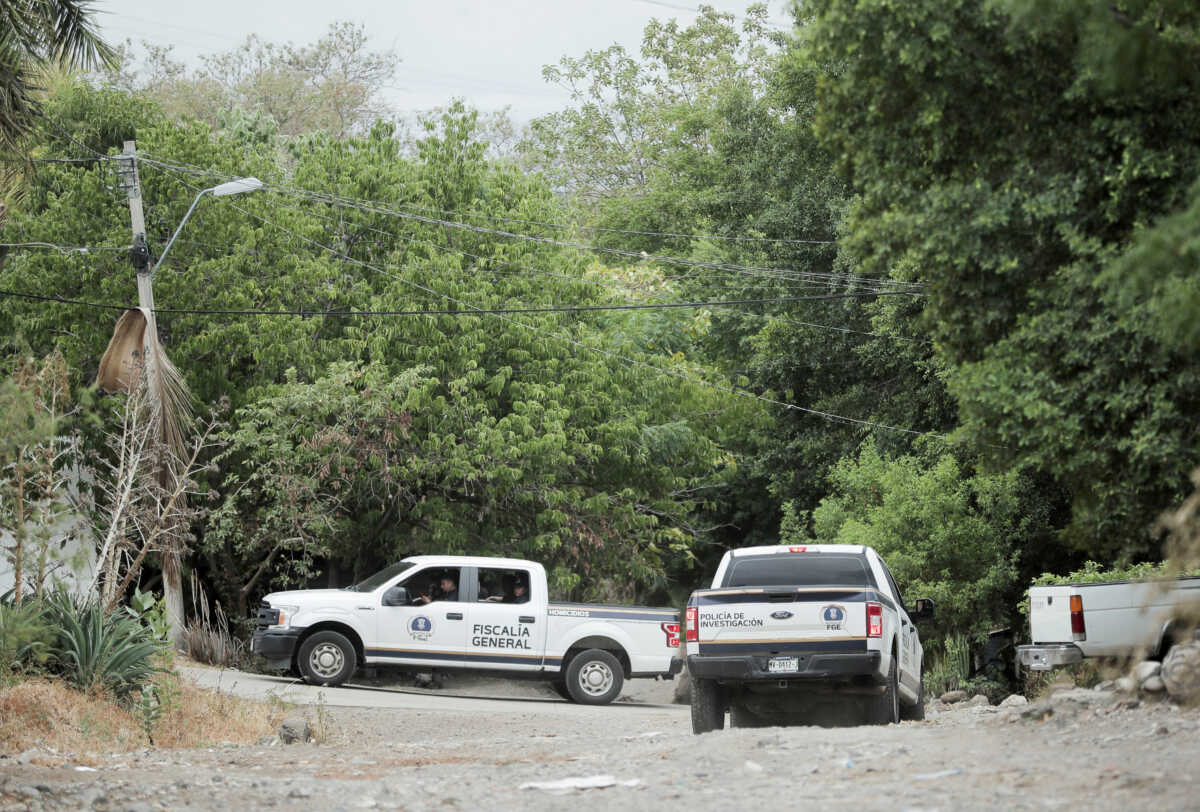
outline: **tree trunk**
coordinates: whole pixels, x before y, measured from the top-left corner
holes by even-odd
[[[165,604],[165,618],[168,628],[168,638],[176,649],[181,648],[184,642],[185,616],[182,586],[182,565],[179,553],[174,550],[167,550],[162,557],[162,569]]]

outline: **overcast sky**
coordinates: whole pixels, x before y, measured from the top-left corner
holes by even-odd
[[[402,113],[443,105],[452,97],[462,97],[482,111],[511,106],[514,119],[521,121],[564,107],[566,94],[541,80],[542,66],[619,42],[636,54],[644,25],[653,17],[693,22],[699,2],[676,0],[427,0],[151,0],[98,0],[93,7],[109,42],[148,40],[173,46],[176,58],[195,67],[201,54],[233,49],[252,33],[270,41],[309,44],[320,38],[334,20],[365,23],[373,50],[393,48],[402,60],[389,101]],[[709,0],[708,4],[735,14],[743,13],[750,0]],[[788,0],[770,0],[771,19],[786,26]]]

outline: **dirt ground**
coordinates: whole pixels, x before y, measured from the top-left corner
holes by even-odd
[[[79,809],[143,811],[161,809],[563,809],[793,809],[802,804],[837,810],[1078,809],[1196,809],[1200,804],[1200,711],[1162,703],[1058,703],[1049,718],[1025,718],[1031,707],[932,706],[927,720],[885,727],[730,729],[693,737],[687,707],[624,702],[599,710],[528,699],[529,710],[497,714],[431,710],[322,707],[304,709],[325,742],[284,745],[273,739],[251,747],[220,746],[193,750],[144,750],[127,754],[29,752],[0,760],[0,809]],[[602,786],[585,789],[533,785],[584,778]]]

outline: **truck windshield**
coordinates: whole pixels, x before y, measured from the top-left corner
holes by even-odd
[[[859,586],[870,589],[874,586],[864,556],[855,554],[817,553],[788,553],[734,558],[724,579],[723,587],[768,586]]]
[[[348,591],[371,592],[401,573],[415,566],[415,562],[400,561],[387,567],[355,585],[348,588]]]

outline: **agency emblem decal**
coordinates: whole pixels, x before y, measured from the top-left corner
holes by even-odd
[[[822,619],[827,630],[841,630],[845,619],[845,607],[838,605],[828,605],[823,608],[822,613]]]
[[[418,615],[412,618],[409,624],[409,632],[411,637],[416,640],[427,641],[432,637],[432,621],[427,617]]]

